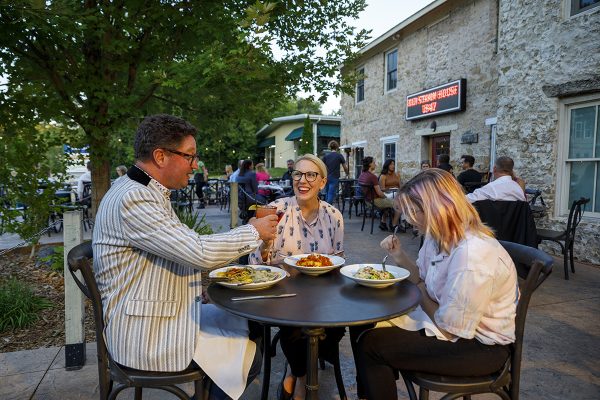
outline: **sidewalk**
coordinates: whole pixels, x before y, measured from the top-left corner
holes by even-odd
[[[529,310],[526,327],[521,379],[521,400],[544,399],[600,399],[600,267],[577,263],[576,272],[569,281],[565,281],[562,271],[562,260],[557,260],[554,272],[534,295]],[[26,399],[53,400],[98,399],[98,379],[95,355],[95,342],[87,345],[87,362],[81,370],[67,372],[64,368],[64,349],[58,347],[0,354],[0,399]],[[368,219],[363,233],[360,229],[362,217],[349,220],[346,212],[345,219],[345,247],[347,264],[362,262],[379,262],[384,254],[378,243],[387,235],[376,227],[373,235],[369,235],[370,223]],[[344,381],[349,399],[356,399],[355,371],[347,335],[340,344],[341,362]],[[320,399],[339,399],[331,364],[319,376]],[[206,209],[206,219],[217,231],[227,231],[229,224],[229,215],[225,212],[220,212],[218,207],[211,206]],[[282,354],[279,349],[272,365],[269,399],[274,399],[281,377],[283,362]],[[416,255],[419,242],[409,233],[400,235],[403,246]],[[262,375],[247,390],[242,399],[247,400],[259,399]],[[162,391],[144,390],[144,399],[176,399],[171,395]],[[133,390],[126,390],[120,394],[119,399],[133,399]],[[407,398],[403,383],[398,381],[398,391],[400,398]],[[474,399],[497,399],[491,395],[479,395]],[[438,399],[440,395],[432,394],[432,399]],[[186,390],[193,393],[189,385]],[[4,235],[0,242],[4,244]]]

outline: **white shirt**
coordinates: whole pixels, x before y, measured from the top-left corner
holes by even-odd
[[[502,176],[498,178],[482,187],[477,189],[472,193],[466,195],[469,202],[472,203],[481,200],[508,201],[526,201],[525,195],[523,190],[516,181],[515,181],[509,176]]]
[[[230,176],[229,178],[229,182],[236,182],[237,180],[237,178],[240,172],[240,169],[236,169]]]
[[[78,199],[81,201],[83,197],[84,188],[84,184],[87,183],[91,182],[91,171],[87,171],[79,177],[77,181],[77,189]]]
[[[429,296],[438,303],[439,307],[434,316],[436,324],[442,329],[460,338],[470,339],[474,338],[487,345],[512,343],[515,339],[515,322],[518,291],[516,270],[511,258],[495,238],[480,237],[467,233],[466,239],[462,241],[448,254],[439,251],[436,241],[430,237],[426,238],[418,256],[417,263],[421,277],[425,282]],[[423,311],[419,308],[407,315],[388,321],[401,328],[409,330],[417,330],[425,328],[428,335],[444,340],[443,336]]]

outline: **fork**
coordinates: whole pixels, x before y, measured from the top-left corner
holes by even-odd
[[[385,272],[387,272],[385,264],[387,259],[389,255],[385,255],[382,261],[382,270]]]

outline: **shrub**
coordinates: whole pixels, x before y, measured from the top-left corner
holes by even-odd
[[[196,232],[201,235],[213,234],[214,232],[210,224],[206,223],[206,214],[203,214],[200,218],[199,211],[192,212],[187,208],[175,208],[176,214],[181,222]]]
[[[51,302],[43,297],[35,296],[30,287],[11,276],[10,279],[0,284],[0,332],[10,329],[27,327],[37,320],[39,311],[53,306]]]
[[[52,249],[54,251],[50,255],[40,258],[41,261],[48,264],[51,270],[60,273],[64,273],[64,246],[57,246]]]

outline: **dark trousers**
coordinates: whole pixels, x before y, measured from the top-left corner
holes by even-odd
[[[308,340],[303,334],[300,328],[284,327],[280,327],[280,344],[283,352],[290,366],[292,374],[297,377],[305,376],[307,372],[307,352]],[[344,335],[345,328],[327,328],[325,331],[325,338],[319,341],[319,356],[329,361],[331,360],[332,349],[337,349],[341,340]]]
[[[510,354],[509,347],[505,345],[485,345],[475,339],[460,339],[456,342],[443,341],[433,337],[427,337],[423,331],[409,331],[394,327],[368,330],[361,335],[357,342],[353,343],[354,355],[358,374],[359,388],[365,392],[360,395],[372,400],[378,400],[397,399],[397,391],[396,384],[397,370],[406,370],[453,376],[480,376],[489,374],[498,370],[503,366]],[[356,340],[356,334],[350,336]]]
[[[196,186],[195,188],[196,194],[200,202],[200,203],[204,203],[204,197],[203,188],[208,184],[205,182],[196,181]]]

